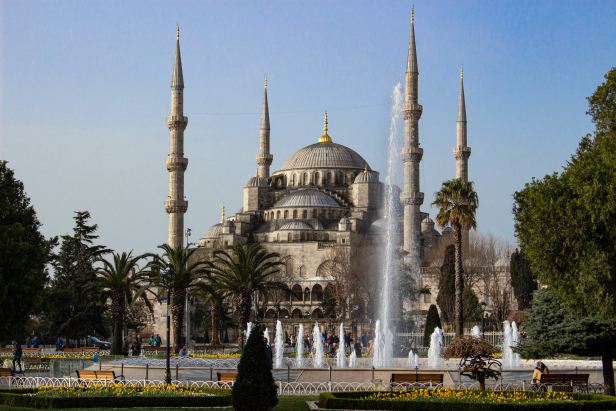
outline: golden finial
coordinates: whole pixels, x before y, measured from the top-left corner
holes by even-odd
[[[461,68],[461,79],[463,79],[463,65]]]
[[[414,21],[414,5],[412,8],[412,24]]]
[[[225,206],[223,201],[222,210],[222,217],[221,224],[224,224],[225,222]]]
[[[177,25],[177,40],[179,40],[179,22]]]
[[[324,130],[324,134],[320,137],[319,142],[320,143],[329,143],[333,142],[331,138],[328,134],[328,121],[327,110],[325,113]]]
[[[258,178],[259,176],[259,171],[258,173],[259,169],[257,167],[256,172],[256,176],[254,176]]]
[[[265,74],[265,88],[267,88],[267,77]]]
[[[366,163],[364,173],[367,173],[368,171],[367,167],[368,167]]]

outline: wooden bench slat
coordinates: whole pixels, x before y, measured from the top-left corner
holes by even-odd
[[[442,384],[444,376],[443,374],[435,373],[397,373],[391,375],[390,383],[417,383],[421,384],[433,382],[432,383]]]
[[[238,373],[233,373],[217,372],[217,377],[219,382],[232,382],[236,380],[237,376]]]
[[[0,377],[8,377],[12,376],[12,370],[9,368],[0,368]]]

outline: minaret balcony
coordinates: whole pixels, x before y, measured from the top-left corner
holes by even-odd
[[[165,209],[167,213],[171,214],[172,213],[183,213],[187,212],[188,202],[184,200],[166,200],[164,206],[165,204]]]
[[[418,147],[405,147],[401,149],[401,155],[403,162],[407,163],[410,162],[420,162],[423,156],[423,149]]]
[[[257,154],[256,158],[257,162],[258,165],[263,166],[268,166],[272,164],[273,160],[273,155],[271,154]]]
[[[182,116],[168,116],[167,119],[167,124],[169,129],[173,131],[173,130],[177,130],[184,131],[187,126],[188,121],[188,117]]]
[[[458,146],[453,149],[454,157],[458,160],[462,159],[464,160],[469,158],[471,154],[471,148],[469,147]]]
[[[188,164],[188,160],[187,158],[179,157],[167,157],[166,160],[166,166],[169,172],[170,171],[180,171],[178,170],[185,171],[186,169]]]
[[[412,192],[408,193],[404,192],[400,194],[400,200],[401,204],[405,206],[408,205],[422,205],[424,201],[424,193],[422,192]]]

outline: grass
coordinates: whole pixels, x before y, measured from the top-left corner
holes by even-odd
[[[279,396],[279,404],[271,411],[308,411],[309,408],[306,402],[309,401],[314,401],[318,400],[318,396]],[[7,406],[0,405],[0,411],[38,411],[38,409]],[[66,411],[108,411],[110,408],[85,409],[87,408],[72,408],[70,409],[62,409]],[[155,411],[186,411],[186,408],[159,408]],[[133,411],[138,408],[122,408],[120,409],[114,409],[114,411]],[[220,411],[233,411],[232,407],[223,409],[216,409]],[[52,409],[50,410],[60,411],[60,409]],[[206,410],[210,408],[200,408]],[[194,410],[199,410],[194,408],[190,408]]]

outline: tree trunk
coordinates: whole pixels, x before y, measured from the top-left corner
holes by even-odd
[[[247,323],[249,322],[250,312],[252,304],[251,292],[248,291],[241,294],[236,297],[236,306],[238,314],[240,332],[240,336],[243,340],[244,336],[244,331],[247,327]],[[243,298],[247,303],[246,309],[242,316],[241,306],[240,304]]]
[[[173,335],[172,339],[173,343],[173,353],[178,354],[182,345],[181,340],[182,332],[184,325],[184,316],[186,293],[186,288],[172,288],[170,292],[171,300],[171,310],[173,326]]]
[[[118,322],[114,326],[114,331],[111,348],[110,349],[110,355],[122,355],[122,334],[123,324]]]
[[[112,316],[112,320],[114,327],[118,323],[124,324],[123,323],[125,315],[125,294],[121,291],[114,291],[111,295],[111,299],[112,301],[111,306]]]
[[[461,224],[454,224],[455,244],[455,332],[457,337],[463,335],[463,302],[462,298],[463,290],[462,267],[461,242]]]
[[[218,310],[221,308],[218,306],[212,306],[211,314],[212,322],[212,334],[211,345],[215,347],[215,346],[220,345],[219,338],[219,315]]]
[[[480,389],[479,387],[480,391],[485,391],[485,375],[481,373],[480,372],[477,376],[477,380],[479,383]]]
[[[605,394],[613,396],[615,395],[614,376],[613,362],[612,347],[609,342],[602,342],[601,350],[602,352],[602,366],[603,370],[604,386]]]

